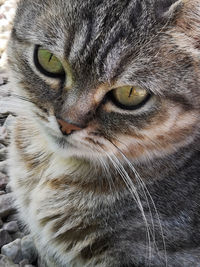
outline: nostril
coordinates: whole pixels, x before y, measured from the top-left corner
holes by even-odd
[[[66,121],[59,119],[57,119],[58,123],[60,127],[61,133],[62,131],[63,135],[69,135],[73,133],[75,131],[83,130],[82,129],[82,128],[78,126],[73,123],[69,123]]]
[[[72,132],[67,134],[67,133],[64,129],[62,125],[59,123],[59,127],[61,132],[62,132],[62,134],[66,136],[72,133]]]

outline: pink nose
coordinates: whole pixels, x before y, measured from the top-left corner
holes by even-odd
[[[60,126],[60,128],[63,134],[65,135],[69,135],[74,131],[78,131],[83,129],[73,124],[67,123],[67,122],[60,119],[59,119],[57,120]]]

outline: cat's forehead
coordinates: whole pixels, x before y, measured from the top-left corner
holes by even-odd
[[[68,39],[76,38],[82,37],[87,34],[86,42],[90,41],[90,39],[95,38],[104,42],[107,35],[121,35],[117,38],[125,37],[126,41],[132,42],[136,40],[135,36],[137,35],[137,39],[141,36],[146,37],[152,29],[154,29],[162,24],[162,16],[168,7],[178,0],[108,0],[88,0],[84,1],[76,0],[55,0],[45,0],[41,1],[37,0],[21,0],[20,3],[15,21],[15,28],[19,37],[39,42],[54,43],[58,38]],[[77,32],[80,33],[80,37],[77,37]]]
[[[119,19],[121,25],[125,25],[132,24],[132,28],[138,24],[140,20],[143,20],[143,25],[145,29],[145,24],[149,25],[146,17],[150,17],[151,11],[146,14],[147,1],[127,0],[112,0],[108,1],[102,0],[93,0],[81,1],[77,0],[73,1],[53,0],[36,1],[29,0],[25,1],[21,1],[18,11],[19,16],[16,17],[15,23],[16,27],[19,26],[23,35],[24,32],[26,39],[32,31],[37,37],[37,33],[45,32],[46,35],[51,34],[48,38],[53,37],[59,34],[59,30],[64,32],[75,31],[81,28],[83,31],[86,23],[91,27],[90,31],[94,30],[95,26],[98,25],[100,31],[108,32],[115,24],[119,24]],[[145,16],[146,20],[144,20]]]
[[[128,54],[137,54],[140,47],[152,37],[159,22],[158,18],[168,5],[172,4],[175,0],[165,1],[158,1],[147,0],[143,1],[137,0],[89,0],[85,1],[75,0],[70,0],[66,1],[60,0],[46,0],[42,1],[32,0],[21,1],[15,23],[15,27],[18,37],[36,45],[40,45],[52,51],[57,55],[64,56],[71,62],[75,64],[80,60],[86,65],[91,66],[94,60],[100,65],[104,66],[108,75],[115,71],[114,69],[118,68],[121,60]],[[126,62],[130,59],[130,55],[127,56]]]

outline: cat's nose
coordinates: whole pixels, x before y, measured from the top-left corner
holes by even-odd
[[[83,128],[80,127],[72,123],[68,123],[68,122],[61,119],[57,119],[58,123],[60,127],[60,129],[64,136],[65,135],[69,135],[73,133],[75,131],[79,131],[83,129]]]

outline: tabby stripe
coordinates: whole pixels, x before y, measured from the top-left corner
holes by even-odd
[[[70,38],[67,38],[64,45],[64,49],[65,53],[64,55],[67,61],[71,52],[72,47],[73,47],[75,36],[75,31],[74,27],[71,26],[71,29],[68,29]]]
[[[131,13],[129,17],[129,21],[132,25],[134,29],[135,27],[136,29],[138,20],[142,14],[142,5],[140,1],[140,0],[139,1],[137,0],[135,4],[135,6],[133,10],[131,7]]]
[[[96,234],[96,232],[98,228],[98,226],[96,225],[83,226],[82,222],[81,224],[68,230],[67,231],[56,236],[55,241],[62,242],[71,241],[75,241],[77,242],[82,241],[86,239],[86,237],[89,238],[89,235],[94,234]]]
[[[39,220],[40,225],[43,227],[45,227],[48,223],[52,222],[52,221],[57,219],[60,218],[60,215],[50,215],[52,216],[47,216]],[[42,213],[42,211],[39,212]]]
[[[91,15],[88,19],[87,27],[87,31],[85,39],[83,45],[82,43],[82,48],[79,53],[81,54],[79,55],[83,55],[84,52],[88,46],[91,40],[92,36],[93,20],[92,16]]]
[[[108,250],[109,246],[109,242],[110,238],[106,237],[102,237],[104,238],[100,238],[96,239],[94,243],[84,248],[81,252],[81,256],[84,260],[88,260],[96,256],[98,256],[102,254],[104,252]]]
[[[99,71],[101,75],[104,73],[104,63],[106,59],[107,58],[109,53],[117,43],[121,40],[124,35],[124,33],[125,29],[121,28],[116,35],[112,37],[112,38],[106,46],[105,44],[105,48],[103,52],[101,51],[99,55],[97,55],[98,61],[98,65]]]

